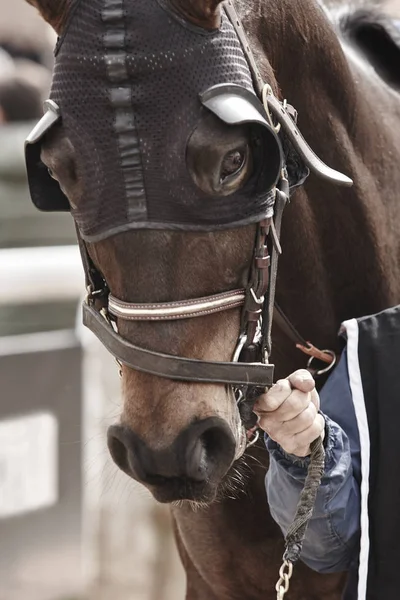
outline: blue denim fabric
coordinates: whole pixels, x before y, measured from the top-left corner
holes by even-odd
[[[360,446],[357,425],[348,381],[347,362],[347,355],[345,350],[338,366],[329,379],[321,392],[321,409],[326,419],[326,462],[325,473],[318,494],[313,517],[308,528],[301,558],[310,568],[323,573],[336,572],[346,570],[351,572],[346,598],[354,600],[356,596],[356,575],[360,521]],[[271,457],[269,470],[266,477],[266,487],[271,514],[285,534],[293,519],[301,490],[306,476],[309,459],[303,459],[287,454],[266,435],[266,445]]]

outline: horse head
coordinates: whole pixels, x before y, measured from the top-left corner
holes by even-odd
[[[31,139],[34,155],[29,160],[41,169],[31,190],[37,205],[44,210],[64,209],[72,211],[90,267],[121,305],[157,307],[205,298],[213,302],[231,291],[248,290],[254,267],[254,248],[260,238],[260,220],[268,227],[272,211],[276,184],[282,170],[282,150],[275,131],[262,114],[262,106],[254,93],[252,76],[233,27],[218,1],[171,2],[154,0],[132,4],[132,8],[124,13],[122,1],[76,2],[71,10],[68,2],[51,3],[36,1],[36,6],[59,33],[55,72],[46,126]],[[230,482],[231,467],[246,448],[246,425],[254,425],[249,406],[239,406],[232,386],[190,378],[178,381],[131,368],[122,363],[123,408],[120,423],[110,428],[108,440],[112,457],[122,470],[148,487],[159,501],[168,502],[185,499],[208,504]],[[219,313],[204,306],[193,318],[165,319],[113,316],[113,325],[123,339],[149,351],[211,363],[232,362],[243,327],[243,310],[236,300]],[[271,66],[264,61],[263,76],[277,90]],[[158,33],[164,27],[165,39]]]

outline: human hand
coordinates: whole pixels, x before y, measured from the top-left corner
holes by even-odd
[[[260,396],[257,400],[253,410],[259,417],[259,425],[269,436],[273,440],[281,446],[286,453],[295,455],[299,457],[306,457],[311,453],[310,444],[319,437],[324,439],[325,431],[325,424],[324,417],[318,413],[320,404],[318,393],[315,388],[315,382],[310,373],[303,369],[295,372],[286,379],[279,380],[267,393]]]

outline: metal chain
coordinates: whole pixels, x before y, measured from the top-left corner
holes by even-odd
[[[289,561],[285,560],[282,565],[279,572],[280,577],[275,587],[277,594],[277,600],[283,600],[285,595],[289,591],[290,583],[291,578],[293,574],[293,564]]]

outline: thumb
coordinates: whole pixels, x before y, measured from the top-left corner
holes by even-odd
[[[310,392],[315,388],[315,382],[312,376],[308,371],[304,369],[300,369],[292,374],[287,378],[293,389],[297,389],[305,393]]]

